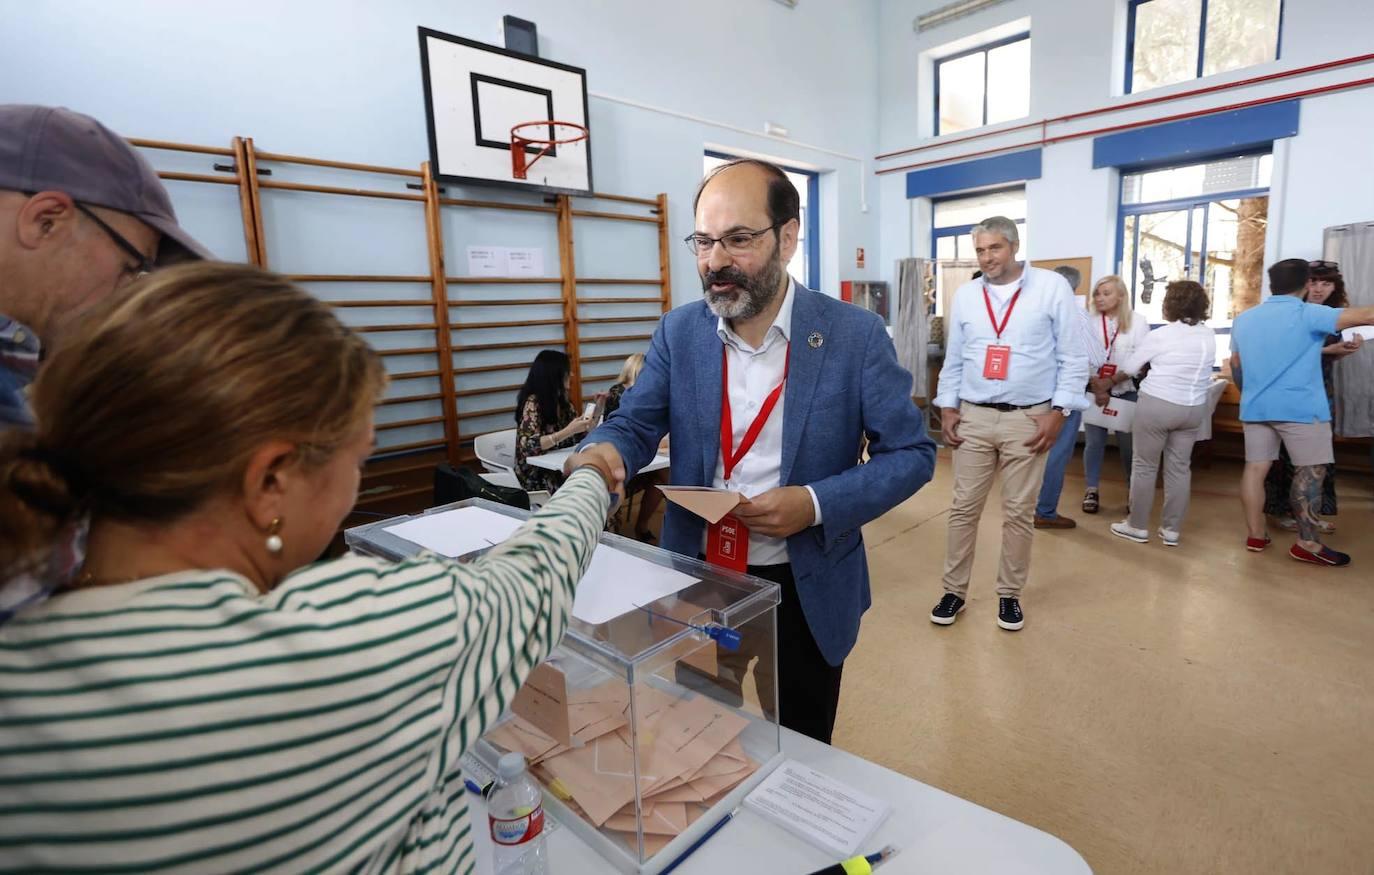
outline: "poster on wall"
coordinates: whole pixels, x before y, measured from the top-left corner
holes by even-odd
[[[1032,266],[1048,270],[1054,270],[1059,267],[1070,267],[1078,271],[1080,277],[1078,285],[1072,290],[1076,296],[1087,296],[1091,291],[1094,280],[1092,273],[1092,257],[1078,257],[1077,258],[1041,259],[1031,261]]]

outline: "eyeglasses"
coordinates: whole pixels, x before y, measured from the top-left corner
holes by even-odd
[[[787,223],[783,221],[759,230],[749,231],[736,231],[718,238],[714,238],[703,234],[692,234],[683,239],[692,252],[698,257],[709,256],[717,243],[722,243],[729,254],[737,256],[749,254],[761,236],[777,229]]]
[[[1308,262],[1310,271],[1314,273],[1322,273],[1339,272],[1339,264],[1333,261],[1317,260],[1313,260]]]
[[[154,271],[155,265],[127,239],[120,234],[88,208],[80,202],[74,202],[77,209],[93,222],[121,249],[136,261],[137,266],[126,271],[137,279]]]

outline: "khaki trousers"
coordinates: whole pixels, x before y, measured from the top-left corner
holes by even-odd
[[[953,452],[954,479],[953,494],[949,515],[947,550],[943,579],[944,590],[966,599],[975,556],[978,527],[985,502],[998,471],[1002,474],[1003,518],[1001,556],[997,581],[998,597],[1018,597],[1029,575],[1035,506],[1048,454],[1034,452],[1024,443],[1036,433],[1035,423],[1029,415],[1050,412],[1049,403],[1027,409],[1004,412],[963,402],[958,432],[963,441]]]
[[[1130,490],[1128,524],[1134,528],[1148,530],[1155,497],[1155,483],[1163,458],[1164,502],[1161,529],[1179,533],[1190,502],[1191,454],[1200,427],[1207,415],[1208,405],[1182,406],[1141,392],[1133,420],[1134,454]]]

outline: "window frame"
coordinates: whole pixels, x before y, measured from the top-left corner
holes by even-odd
[[[803,285],[814,290],[818,289],[820,277],[819,171],[809,170],[775,161],[771,161],[785,172],[806,176],[807,180],[805,227],[803,239],[806,245],[805,253],[806,277],[800,278]],[[727,153],[711,149],[704,149],[704,157],[728,160],[735,160],[745,156]]]
[[[1118,272],[1123,269],[1125,221],[1127,217],[1172,210],[1188,210],[1188,233],[1191,240],[1194,216],[1193,209],[1200,206],[1209,211],[1211,202],[1232,199],[1262,196],[1269,198],[1272,206],[1272,183],[1267,187],[1230,190],[1216,193],[1192,195],[1174,199],[1128,204],[1124,203],[1124,191],[1125,177],[1129,174],[1194,165],[1198,160],[1184,160],[1121,168],[1117,182],[1117,197],[1118,209],[1115,233],[1115,255],[1113,264]],[[1134,311],[1138,306],[1134,280],[1135,265],[1120,274],[1131,296],[1130,305]],[[1242,157],[1272,154],[1272,148],[1215,156],[1202,160],[1209,163]],[[1196,272],[1205,278],[1207,229],[1205,223],[1198,247],[1203,254],[1202,267]],[[1229,335],[1233,332],[1231,326],[1213,326],[1214,335]],[[1166,323],[1150,324],[1151,330]],[[1214,364],[1212,370],[1218,372],[1220,368]],[[1185,260],[1191,261],[1191,250]],[[1209,299],[1213,292],[1208,288]]]
[[[1128,0],[1124,84],[1124,94],[1128,95],[1136,93],[1133,89],[1133,83],[1137,12],[1140,6],[1153,2],[1153,0]],[[1194,75],[1191,79],[1154,87],[1162,88],[1207,78],[1204,76],[1207,36],[1206,31],[1209,0],[1199,0],[1199,41]],[[1282,58],[1282,41],[1287,0],[1279,0],[1278,29],[1274,62]],[[1236,69],[1248,69],[1244,67]]]
[[[942,57],[934,59],[934,137],[942,136],[940,121],[941,67],[944,63],[958,60],[980,52],[986,52],[1023,40],[1030,40],[1031,31],[1027,30],[1008,37],[982,44],[972,48]],[[988,126],[987,116],[988,110],[988,57],[984,53],[983,78],[982,123],[977,126],[953,133],[963,133]]]
[[[947,237],[957,237],[969,234],[977,223],[951,226],[935,226],[935,208],[937,204],[985,195],[991,195],[1009,192],[1021,192],[1025,200],[1025,183],[1018,183],[984,190],[968,191],[931,197],[930,259],[938,262],[938,240]],[[1026,216],[1016,217],[1007,216],[1020,225],[1026,222]]]

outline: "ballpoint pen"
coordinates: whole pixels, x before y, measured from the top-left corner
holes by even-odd
[[[736,808],[724,817],[697,840],[665,868],[661,871],[660,875],[668,875],[685,861],[688,857],[702,846],[734,817],[738,814],[740,809]]]

